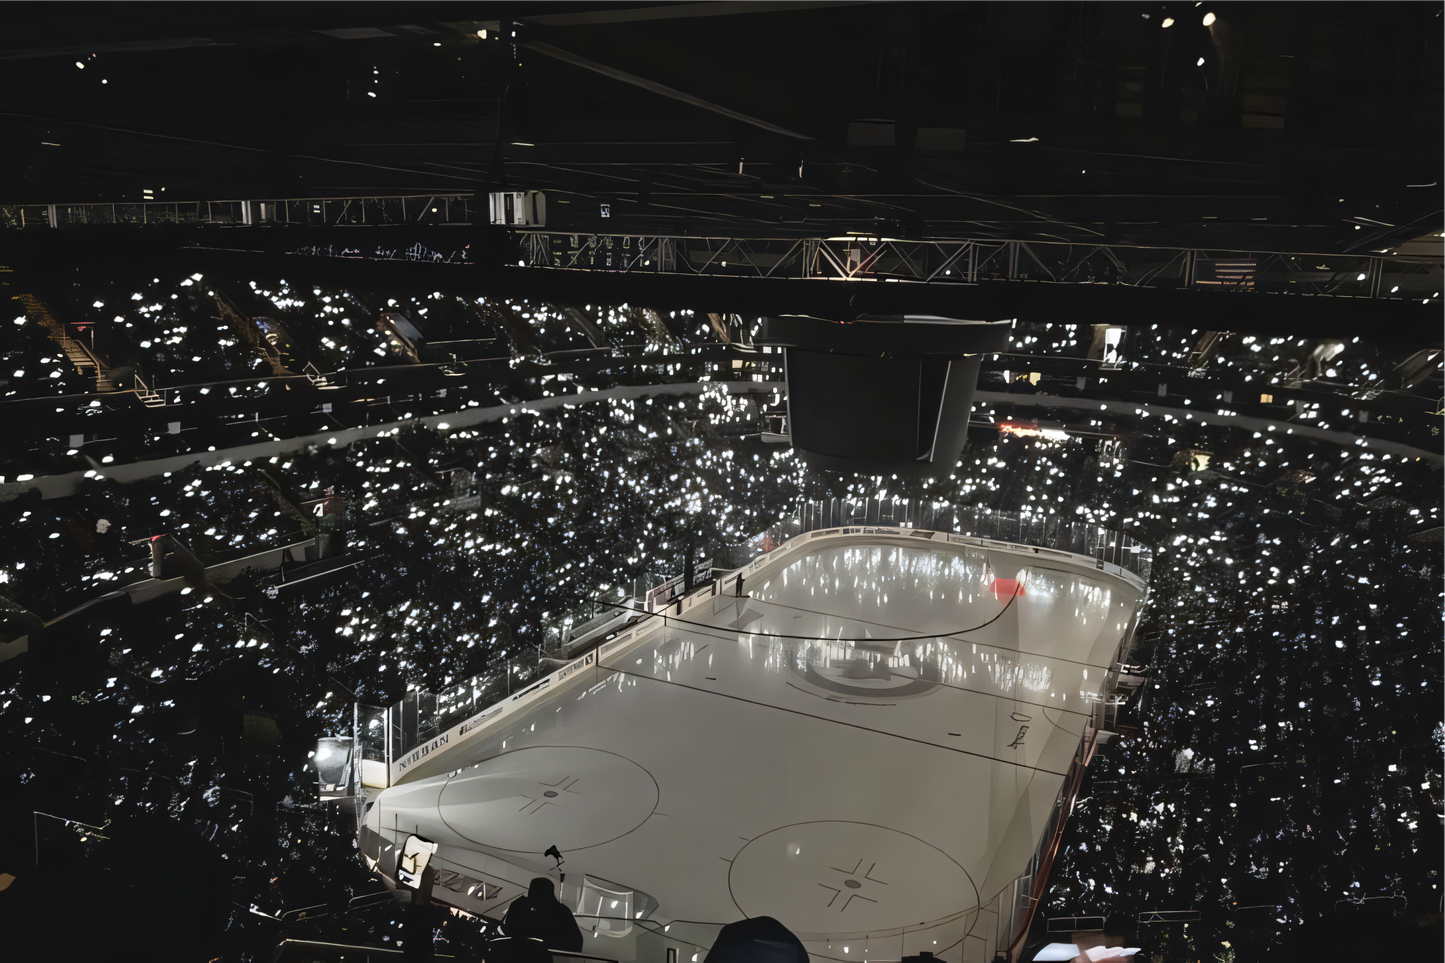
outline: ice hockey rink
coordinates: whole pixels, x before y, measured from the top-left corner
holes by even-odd
[[[435,897],[498,919],[535,875],[566,876],[558,896],[579,915],[589,954],[619,960],[702,959],[718,927],[744,917],[773,916],[799,936],[814,959],[890,960],[928,950],[950,961],[991,960],[999,939],[996,910],[1034,854],[1123,640],[1131,634],[1145,589],[1140,578],[1089,557],[935,533],[856,528],[797,538],[732,576],[650,617],[500,710],[461,725],[372,800],[363,832],[383,873],[393,850],[414,833],[440,845],[431,864],[447,882]],[[555,845],[564,862],[541,855]]]

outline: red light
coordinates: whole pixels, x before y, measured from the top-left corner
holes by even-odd
[[[1012,597],[1016,596],[1021,597],[1026,595],[1024,585],[1016,579],[994,579],[988,588],[996,599]]]

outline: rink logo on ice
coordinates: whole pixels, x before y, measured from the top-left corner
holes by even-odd
[[[430,752],[435,751],[448,743],[450,735],[442,735],[429,743],[419,747],[399,762],[399,766],[402,770],[426,757]]]

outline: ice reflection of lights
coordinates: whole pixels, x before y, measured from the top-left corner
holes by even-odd
[[[669,673],[695,658],[698,651],[696,643],[692,641],[682,640],[674,640],[653,651],[653,671],[654,675],[660,671]]]
[[[1008,660],[990,663],[989,670],[995,685],[1003,689],[1011,689],[1020,685],[1029,691],[1040,692],[1049,690],[1053,677],[1051,670],[1045,666],[1030,662],[1014,663]]]
[[[918,670],[909,654],[905,653],[890,656],[882,653],[858,648],[851,641],[821,641],[807,646],[798,646],[793,663],[799,671],[805,671],[809,664],[826,668],[841,668],[836,663],[867,661],[872,666],[883,665],[890,673],[918,677]],[[919,655],[926,658],[931,650],[925,649]]]
[[[958,602],[974,602],[970,588],[987,570],[986,560],[968,548],[944,555],[935,550],[876,546],[850,546],[850,547],[797,559],[758,592],[760,600],[776,602],[792,582],[800,579],[809,589],[809,598],[835,595],[859,602],[883,605],[899,594],[913,594],[937,601],[956,595]]]

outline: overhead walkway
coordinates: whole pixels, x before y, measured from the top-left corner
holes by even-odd
[[[999,281],[1223,292],[1237,295],[1364,299],[1407,302],[1438,301],[1442,293],[1442,261],[1439,243],[1413,243],[1378,250],[1324,251],[1267,251],[1012,239],[1005,237],[945,236],[907,239],[854,230],[843,236],[808,236],[790,224],[785,231],[719,236],[606,233],[537,226],[517,230],[517,258],[529,267],[559,270],[740,279],[786,279],[922,283],[947,286]],[[408,195],[0,205],[0,227],[25,230],[171,226],[201,229],[463,227],[487,224],[487,198],[465,193]],[[328,257],[472,263],[462,250],[395,245],[363,232],[348,235],[356,241],[307,250]],[[1438,242],[1433,232],[1422,240]]]
[[[172,226],[195,227],[325,226],[468,225],[478,216],[477,199],[469,194],[420,194],[376,196],[169,201],[148,201],[137,203],[71,203],[0,205],[0,226],[15,229],[48,229],[108,226]]]

